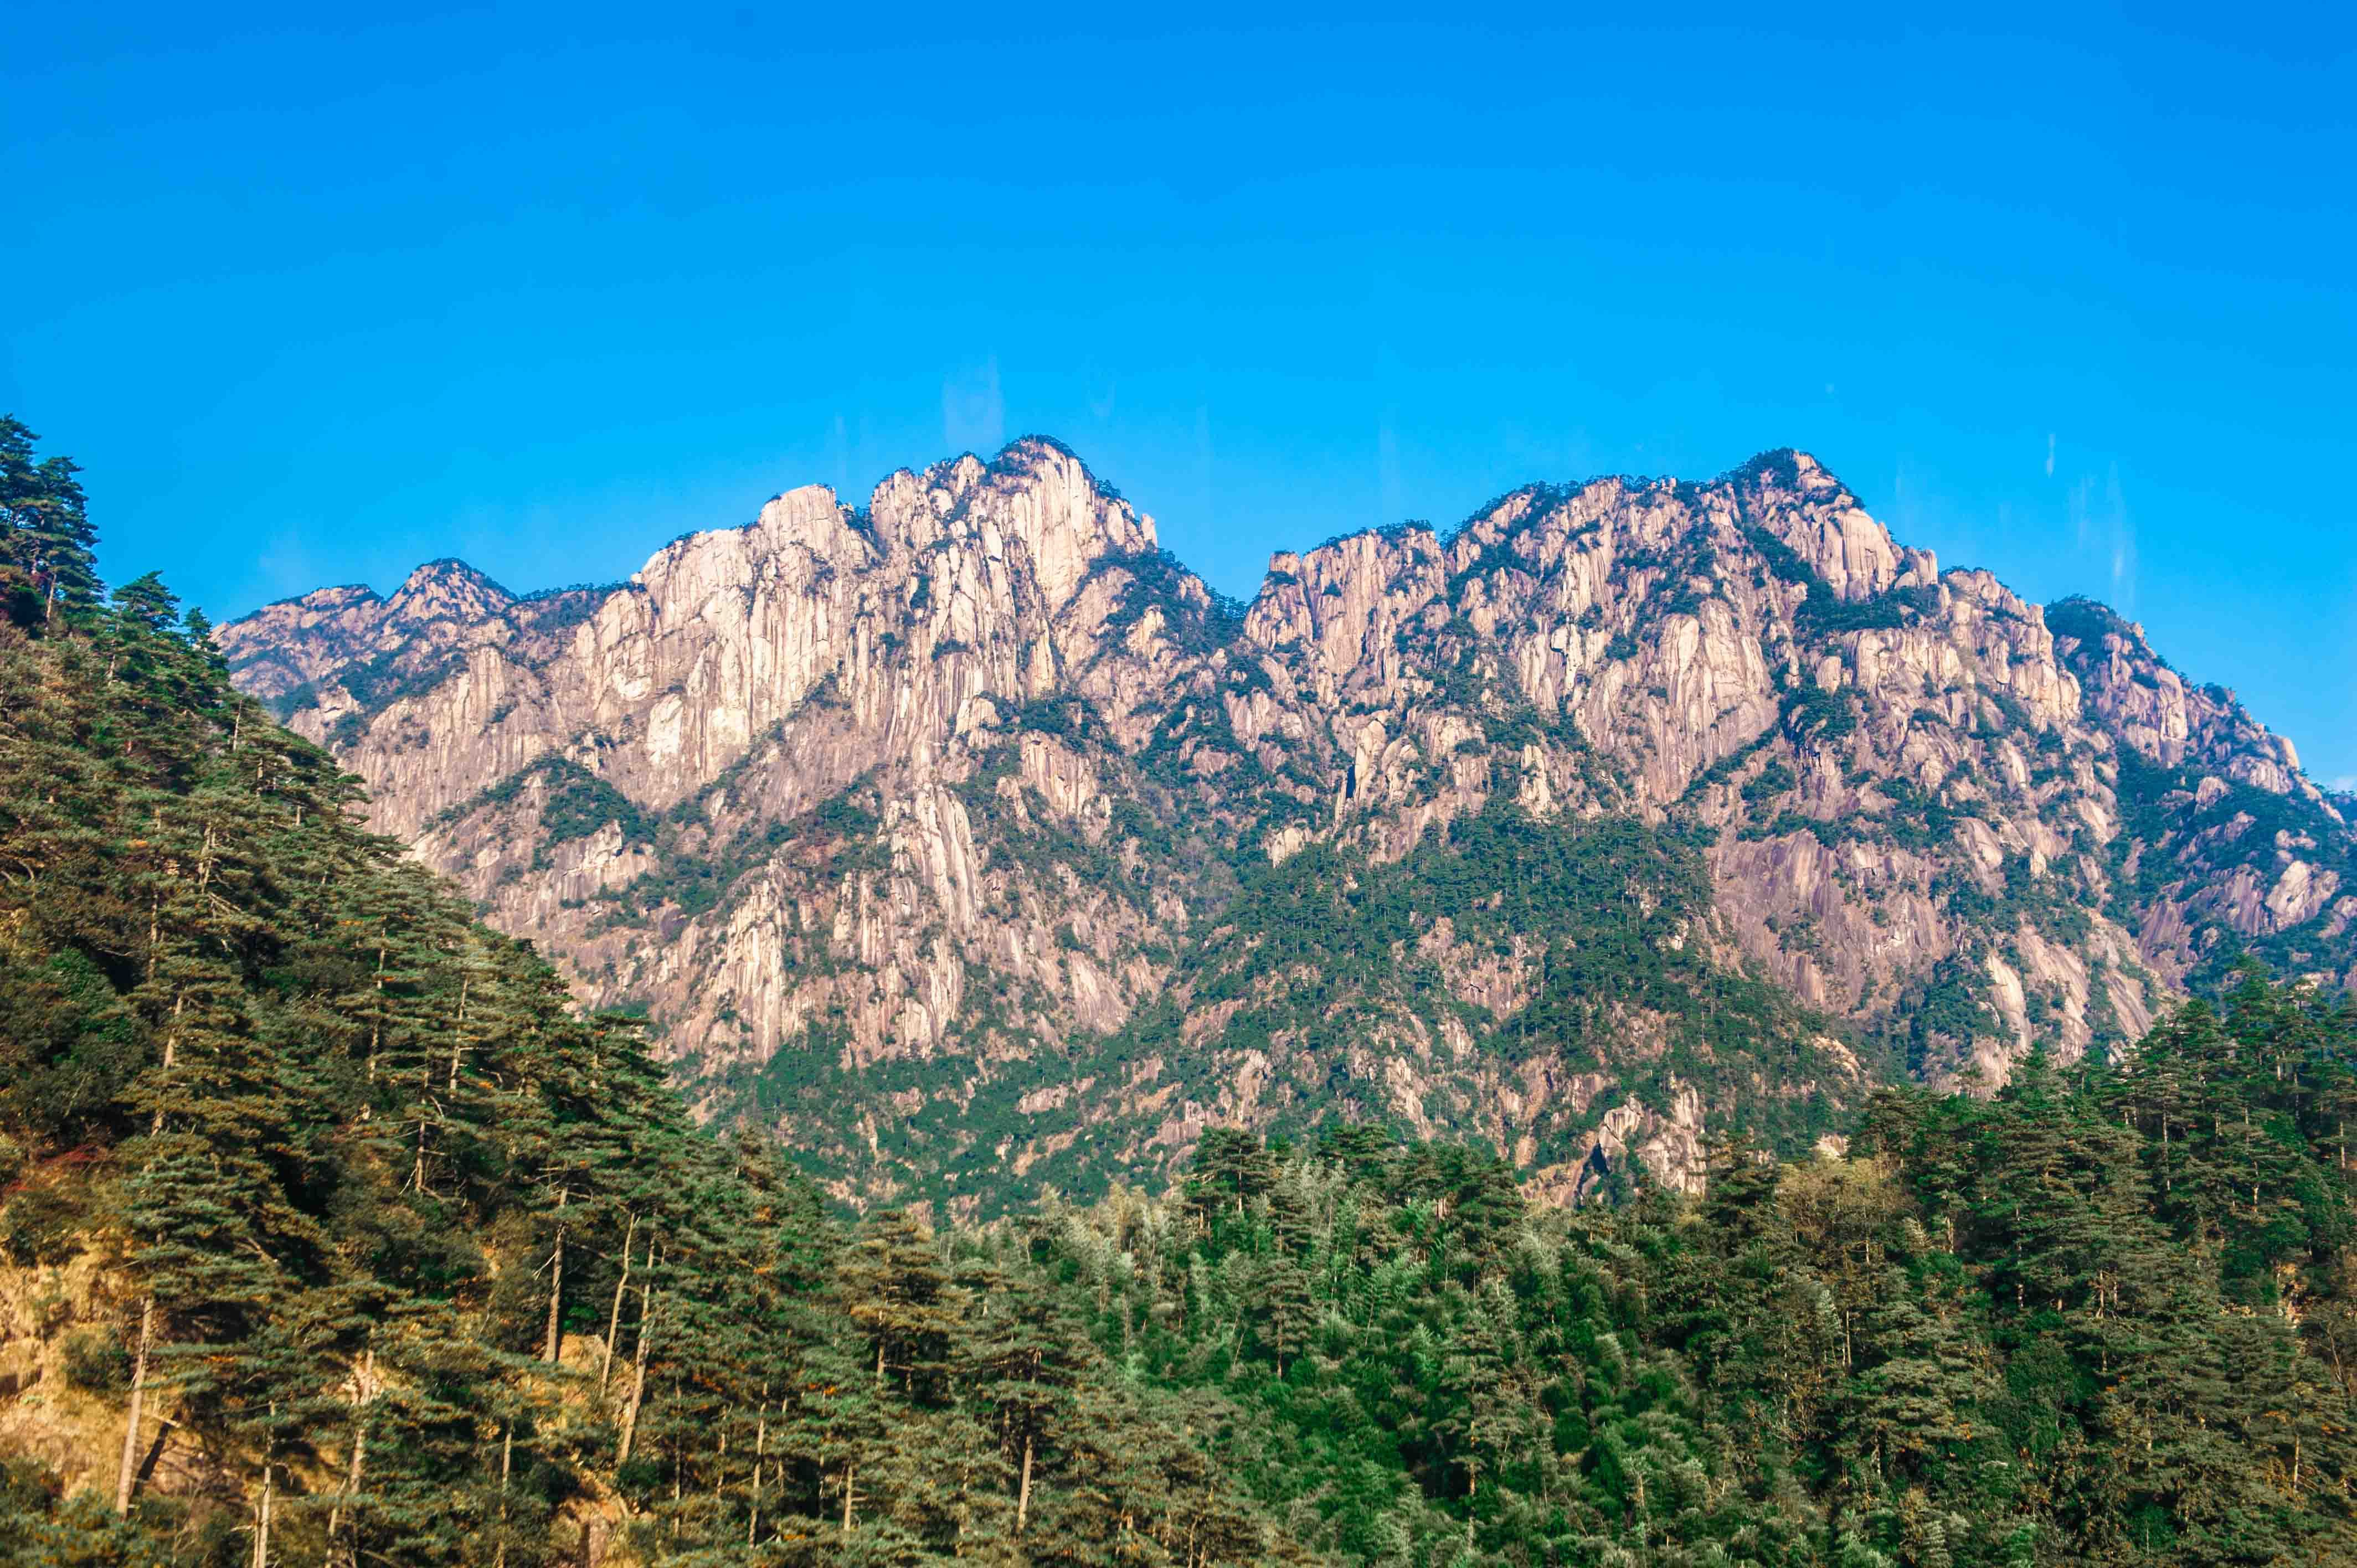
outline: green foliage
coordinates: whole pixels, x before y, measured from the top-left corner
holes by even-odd
[[[1940,589],[1930,585],[1893,590],[1864,599],[1844,600],[1810,564],[1761,523],[1747,521],[1743,530],[1745,541],[1767,564],[1776,577],[1805,586],[1806,595],[1794,613],[1795,630],[1806,638],[1836,636],[1862,630],[1896,628],[1909,624],[1911,619],[1937,611]],[[1782,480],[1789,488],[1796,483],[1796,474]]]
[[[666,908],[691,919],[720,907],[747,876],[791,843],[811,856],[823,857],[838,876],[888,868],[890,851],[882,834],[874,789],[864,779],[822,802],[802,817],[780,821],[748,822],[723,838],[713,833],[706,823],[675,815],[651,835],[658,864],[611,897],[608,920],[640,918]]]
[[[535,869],[545,867],[555,846],[589,838],[611,825],[620,828],[624,844],[655,843],[659,825],[618,789],[571,757],[549,753],[464,800],[447,808],[434,819],[436,825],[450,825],[490,808],[510,804],[534,784],[540,785],[539,821],[541,832],[533,863]]]
[[[30,1267],[63,1262],[81,1249],[81,1229],[87,1219],[86,1208],[70,1189],[57,1185],[44,1184],[19,1188],[0,1209],[0,1252],[20,1266]]]
[[[359,714],[364,719],[401,702],[435,689],[464,664],[464,654],[455,650],[425,659],[406,659],[407,649],[393,649],[345,666],[337,671],[335,679],[359,705]]]
[[[14,417],[0,416],[0,618],[29,630],[48,630],[96,608],[101,589],[94,561],[96,534],[87,517],[85,498],[78,478],[79,466],[65,456],[35,457],[36,435]]]
[[[1104,620],[1104,632],[1117,640],[1145,618],[1149,609],[1161,611],[1164,633],[1183,651],[1206,656],[1235,642],[1245,607],[1243,603],[1208,589],[1169,550],[1158,547],[1149,552],[1104,555],[1092,566],[1092,576],[1117,572],[1125,580],[1119,598]]]
[[[1854,693],[1845,690],[1827,690],[1810,681],[1784,694],[1781,720],[1785,732],[1796,741],[1835,741],[1855,731],[1857,722],[1857,700]]]
[[[2099,653],[2107,636],[2116,636],[2128,639],[2133,647],[2138,640],[2129,624],[2108,606],[2083,596],[2071,596],[2044,607],[2045,625],[2055,637],[2075,639],[2086,654]]]
[[[625,843],[651,842],[654,824],[617,789],[570,757],[550,753],[466,800],[445,810],[436,820],[440,825],[457,822],[487,807],[508,804],[536,780],[543,784],[540,821],[545,846],[585,839],[611,824],[621,827]]]
[[[1173,979],[1192,1004],[1224,1008],[1225,1038],[1190,1040],[1171,1001],[1108,1039],[1022,1059],[993,1034],[1031,999],[1002,990],[965,1053],[859,1065],[858,1090],[925,1102],[905,1123],[960,1209],[1018,1209],[1004,1155],[1037,1088],[1212,1050],[1261,1052],[1296,1111],[1276,1135],[1204,1126],[1181,1182],[942,1230],[900,1209],[843,1222],[765,1141],[698,1132],[646,1051],[637,1008],[585,1018],[530,949],[483,929],[393,844],[363,832],[351,780],[232,691],[204,631],[152,576],[0,624],[0,1242],[13,1280],[78,1259],[109,1305],[59,1344],[66,1383],[202,1466],[201,1486],[131,1476],[125,1509],[0,1455],[0,1563],[551,1564],[576,1560],[586,1521],[613,1522],[612,1560],[683,1563],[1594,1564],[1627,1568],[2327,1563],[2357,1556],[2357,1191],[2350,1174],[2357,1011],[2247,972],[2116,1058],[2064,1076],[2036,1056],[1990,1101],[1889,1090],[1855,1117],[1815,1040],[1826,1026],[1704,953],[1711,884],[1693,834],[1630,819],[1531,821],[1504,794],[1388,863],[1328,843],[1271,867],[1230,845],[1212,929]],[[1381,1104],[1340,1063],[1431,1046],[1447,1028],[1539,1082],[1615,1056],[1616,1092],[1655,1102],[1703,1083],[1717,1145],[1701,1194],[1662,1192],[1631,1160],[1590,1155],[1582,1174],[1614,1203],[1572,1211],[1535,1204],[1497,1152],[1464,1141],[1404,1144],[1366,1122]],[[551,843],[619,825],[664,867],[632,899],[705,909],[781,841],[770,824],[714,842],[716,796],[653,822],[577,765],[547,761],[468,806],[539,783]],[[1158,890],[1121,853],[1211,854],[1183,822],[1185,720],[1174,714],[1134,763],[1157,806],[1116,812],[1103,843],[1035,821],[1011,852],[1137,895]],[[2244,813],[2252,849],[2307,822],[2300,802],[2233,793],[2198,809],[2181,777],[2121,759],[2121,810],[2148,864]],[[844,1021],[822,1017],[737,1085],[759,1107],[856,1107]],[[2086,918],[2016,856],[1998,884],[1944,883],[1937,896],[1997,931]],[[863,779],[792,828],[828,866],[873,865],[881,804]],[[1960,952],[1907,1003],[1920,1049],[1987,1027]],[[1125,1126],[1082,1123],[1022,1179],[1075,1188]],[[1785,715],[1792,739],[1838,738],[1857,718],[1842,694],[1803,690]],[[1534,1137],[1540,1164],[1587,1155],[1612,1095]],[[1890,832],[1943,837],[1964,809],[1894,788]],[[1465,960],[1512,976],[1497,1014],[1454,1000],[1441,966]],[[977,820],[1006,807],[1011,745],[967,786]],[[1090,739],[1084,708],[1021,713],[1017,727]],[[1186,610],[1200,590],[1147,569],[1131,591]],[[1759,806],[1798,782],[1773,759],[1743,789]],[[1421,1114],[1458,1140],[1470,1127],[1444,1087]],[[1853,1156],[1776,1162],[1842,1126]]]
[[[13,1461],[0,1475],[0,1563],[251,1562],[266,1527],[272,1562],[553,1564],[576,1550],[583,1508],[626,1519],[624,1546],[639,1562],[1106,1561],[1125,1538],[1193,1542],[1198,1563],[1300,1561],[1280,1528],[1247,1498],[1204,1492],[1229,1416],[1217,1398],[1176,1402],[1135,1383],[1062,1322],[1038,1269],[988,1238],[963,1239],[954,1277],[940,1262],[946,1241],[896,1218],[847,1233],[770,1147],[695,1132],[624,1014],[577,1016],[558,977],[525,947],[484,929],[393,843],[364,833],[351,779],[228,687],[218,657],[151,579],[62,634],[0,628],[0,1129],[6,1145],[0,1262],[29,1271],[94,1252],[114,1309],[62,1345],[66,1380],[135,1421],[135,1459],[158,1433],[206,1458],[203,1490],[168,1493],[133,1476],[126,1515]],[[650,826],[586,773],[547,763],[544,816],[558,835]],[[823,832],[873,832],[872,803],[846,797],[813,811]]]
[[[283,724],[290,721],[297,714],[318,705],[319,694],[316,682],[306,682],[277,696],[264,700],[264,706],[274,719]]]
[[[2290,842],[2319,874],[2337,876],[2344,886],[2357,879],[2357,842],[2319,805],[2298,793],[2280,795],[2238,780],[2219,780],[2225,788],[2200,804],[2201,777],[2189,768],[2164,767],[2123,745],[2116,753],[2116,793],[2122,827],[2106,846],[2113,868],[2113,914],[2136,929],[2141,914],[2173,891],[2181,897],[2190,879],[2216,880],[2247,866],[2266,883],[2276,875],[2278,845]],[[2215,991],[2246,958],[2286,970],[2312,969],[2327,950],[2321,930],[2332,917],[2330,900],[2309,921],[2283,931],[2251,939],[2221,922],[2196,932],[2199,962],[2188,983],[2197,990]]]
[[[610,824],[620,826],[626,843],[643,842],[651,837],[651,824],[635,805],[612,786],[571,759],[551,757],[537,764],[549,784],[539,812],[545,843],[555,844],[587,838]]]
[[[1740,793],[1746,802],[1754,804],[1782,794],[1794,787],[1798,780],[1792,770],[1781,761],[1771,761],[1742,787]]]
[[[67,1337],[62,1348],[63,1368],[69,1381],[81,1390],[103,1394],[127,1393],[133,1376],[132,1356],[113,1333],[99,1329],[85,1329]]]
[[[2357,1091],[2351,1015],[2246,979],[2222,1015],[2197,1004],[2164,1025],[2129,1069],[2061,1079],[2039,1058],[1994,1102],[1888,1090],[1868,1109],[1851,1157],[1770,1164],[1741,1144],[1716,1150],[1706,1197],[1644,1193],[1621,1208],[1569,1213],[1529,1207],[1494,1156],[1341,1126],[1298,1148],[1217,1127],[1205,1132],[1187,1181],[1159,1200],[1120,1190],[1087,1210],[1049,1209],[1029,1231],[1094,1340],[1157,1389],[1219,1391],[1242,1407],[1228,1476],[1342,1562],[1715,1563],[2297,1563],[2346,1561],[2357,1545],[2349,1484],[2357,1473],[2344,1260],[2353,1231],[2343,1117]]]
[[[1173,986],[1187,1001],[1150,1007],[1106,1041],[1007,1074],[1006,1098],[1039,1082],[1125,1073],[1148,1058],[1177,1081],[1205,1081],[1241,1052],[1261,1052],[1277,1073],[1265,1096],[1301,1108],[1285,1125],[1301,1131],[1318,1117],[1392,1115],[1391,1089],[1351,1069],[1359,1051],[1407,1052],[1461,1029],[1486,1063],[1552,1058],[1568,1072],[1612,1062],[1621,1093],[1666,1104],[1681,1083],[1708,1085],[1712,1119],[1751,1128],[1778,1147],[1802,1147],[1835,1123],[1846,1079],[1815,1044],[1826,1026],[1798,1012],[1772,987],[1714,963],[1695,936],[1709,905],[1709,876],[1695,844],[1680,832],[1621,819],[1535,821],[1498,794],[1488,810],[1435,834],[1390,865],[1326,843],[1312,843],[1279,865],[1244,865],[1241,888],[1187,956]],[[1455,1001],[1441,965],[1511,954],[1523,978],[1516,1004],[1495,1013]],[[1619,1094],[1552,1108],[1534,1130],[1536,1164],[1573,1160]],[[1101,1125],[1034,1167],[1039,1177],[1067,1192],[1101,1191],[1114,1129]],[[1469,1133],[1472,1108],[1442,1062],[1423,1069],[1437,1085],[1426,1112],[1439,1128]],[[955,1195],[992,1211],[1006,1197],[985,1173],[967,1171]],[[987,1148],[1003,1127],[980,1093],[963,1112]],[[1631,1064],[1621,1039],[1640,1027],[1661,1047]],[[1216,1036],[1188,1028],[1188,1018],[1215,1008],[1226,1020]]]
[[[618,594],[645,591],[627,582],[603,584],[576,584],[564,587],[537,590],[517,597],[514,608],[518,618],[543,635],[558,635],[591,618],[608,599]]]

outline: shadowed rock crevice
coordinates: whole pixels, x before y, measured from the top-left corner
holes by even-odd
[[[1692,1182],[1707,1139],[1738,1127],[1805,1144],[1885,1073],[1995,1085],[2035,1041],[2063,1060],[2135,1038],[2177,990],[2211,985],[2242,952],[2344,981],[2352,970],[2351,832],[2292,752],[2220,689],[2190,685],[2111,611],[2078,600],[2041,611],[1983,571],[1946,571],[1889,533],[1806,454],[1768,453],[1708,483],[1617,478],[1513,491],[1446,535],[1410,526],[1278,553],[1250,605],[1228,604],[1161,549],[1153,524],[1054,442],[1027,437],[998,455],[890,475],[856,511],[816,486],[785,492],[744,527],[691,534],[660,550],[627,585],[518,598],[457,562],[424,566],[392,597],[340,587],[271,607],[219,632],[238,680],[370,782],[375,823],[458,879],[495,925],[535,939],[597,1004],[644,1007],[703,1112],[777,1122],[845,1197],[971,1202],[998,1166],[1077,1188],[1170,1161],[1212,1120],[1291,1125],[1339,1114],[1491,1140],[1542,1184],[1570,1194],[1633,1178]]]

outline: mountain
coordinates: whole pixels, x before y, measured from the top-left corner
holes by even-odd
[[[625,1018],[576,1014],[562,983],[527,946],[475,924],[447,886],[358,823],[355,781],[231,689],[200,617],[183,621],[152,576],[102,596],[92,574],[69,576],[13,505],[0,510],[0,1568],[152,1568],[158,1564],[491,1565],[1136,1561],[1133,1541],[1186,1542],[1192,1563],[1319,1563],[1254,1495],[1208,1488],[1254,1420],[1211,1390],[1158,1388],[1131,1377],[1078,1326],[1060,1286],[1013,1236],[937,1235],[896,1214],[847,1231],[771,1143],[702,1134]],[[16,594],[29,557],[60,589]]]
[[[1512,491],[1445,535],[1415,524],[1278,553],[1249,606],[1224,601],[1159,547],[1152,522],[1053,441],[890,475],[857,510],[816,487],[774,498],[750,524],[677,539],[624,585],[518,598],[456,561],[423,566],[391,597],[339,587],[267,607],[217,632],[235,681],[369,783],[373,824],[457,880],[488,920],[553,954],[587,1000],[645,1015],[702,1112],[776,1124],[840,1197],[988,1206],[1004,1176],[1083,1190],[1165,1167],[1215,1122],[1284,1129],[1342,1116],[1492,1142],[1540,1188],[1572,1195],[1631,1177],[1693,1185],[1708,1139],[1733,1130],[1805,1147],[1889,1078],[1995,1087],[2035,1044],[2062,1062],[2138,1037],[2178,994],[2215,985],[2243,954],[2344,982],[2357,968],[2349,824],[2231,693],[2180,678],[2129,623],[2085,600],[2043,608],[1897,541],[1807,455],[1770,452],[1708,482],[1616,478]]]
[[[973,1196],[1005,1217],[936,1228],[900,1208],[842,1219],[770,1138],[695,1128],[627,1015],[583,1012],[531,945],[489,929],[399,843],[364,831],[356,779],[231,687],[210,628],[149,575],[104,592],[70,465],[16,465],[0,504],[0,1568],[298,1563],[346,1565],[1368,1564],[1995,1568],[2076,1563],[2287,1567],[2357,1558],[2356,1014],[2341,995],[2244,972],[2220,999],[2176,1005],[2115,1062],[2029,1054],[1988,1099],[1885,1085],[1844,1120],[1851,1136],[1777,1162],[1738,1139],[1713,1146],[1703,1191],[1645,1184],[1615,1204],[1552,1204],[1499,1152],[1332,1119],[1308,1139],[1206,1127],[1170,1179],[1073,1205],[1007,1172]],[[1157,1049],[1174,1082],[1241,1060],[1269,1069],[1231,1103],[1306,1116],[1425,1074],[1437,1097],[1609,1055],[1620,1151],[1667,1073],[1694,1084],[1695,1113],[1797,1141],[1848,1080],[1792,1089],[1870,1033],[1749,976],[1714,895],[1711,829],[1635,793],[1557,811],[1546,739],[1448,823],[1400,848],[1370,836],[1391,762],[1366,765],[1299,839],[1278,771],[1252,818],[1098,734],[1094,709],[1065,716],[1060,746],[1128,762],[1235,843],[1211,868],[1187,866],[1200,834],[1156,848],[1218,897],[1163,958],[1174,987],[1067,1058],[1095,1073]],[[1039,846],[1012,739],[952,793],[1033,875],[1136,886],[1153,818]],[[480,615],[542,616],[447,568],[408,600],[392,649],[370,650],[384,607],[349,594],[320,617],[393,682],[404,637],[465,660]],[[2122,874],[2181,912],[2232,789],[2149,765],[2172,826]],[[543,821],[627,832],[648,814],[587,769],[528,781]],[[1082,1141],[1156,1125],[1081,1078],[1077,1173],[1121,1166]],[[1779,720],[1781,735],[1824,743],[1834,722]],[[874,1107],[874,1079],[845,1074],[845,1104]],[[1413,1049],[1436,1016],[1452,1056]],[[0,419],[0,457],[31,436]]]

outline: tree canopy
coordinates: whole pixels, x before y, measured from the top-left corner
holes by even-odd
[[[2249,970],[2218,1003],[2190,1003],[2119,1058],[2060,1070],[2039,1054],[1992,1100],[1883,1090],[1853,1124],[1846,1154],[1780,1163],[1731,1140],[1695,1197],[1647,1187],[1580,1212],[1534,1205],[1494,1153],[1334,1123],[1297,1143],[1211,1127],[1178,1182],[1074,1207],[1048,1197],[992,1225],[943,1226],[918,1208],[850,1216],[763,1138],[697,1129],[627,1016],[583,1015],[559,974],[361,823],[359,783],[231,688],[204,626],[151,576],[101,595],[72,468],[0,424],[7,613],[0,620],[0,1402],[21,1446],[0,1450],[0,1564],[916,1563],[1802,1565],[2292,1564],[2357,1559],[2357,1314],[2350,1116],[2357,1107],[2357,1015],[2344,1001]]]

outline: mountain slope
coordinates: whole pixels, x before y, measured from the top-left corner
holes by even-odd
[[[897,1213],[846,1230],[767,1140],[701,1134],[625,1019],[576,1014],[561,982],[526,945],[473,924],[447,885],[359,824],[354,781],[231,689],[204,627],[148,577],[98,597],[18,596],[0,616],[0,1566],[316,1563],[392,1565],[1112,1562],[1185,1541],[1190,1563],[1317,1563],[1251,1494],[1209,1488],[1260,1423],[1217,1396],[1146,1385],[1079,1330],[1055,1281],[1012,1239],[933,1233]],[[24,532],[0,515],[0,562],[15,566]]]
[[[458,880],[494,925],[539,940],[597,1004],[644,1010],[707,1113],[753,1112],[780,1125],[844,1197],[981,1200],[990,1163],[1082,1188],[1172,1158],[1212,1119],[1281,1125],[1340,1113],[1491,1140],[1561,1191],[1623,1178],[1633,1150],[1657,1179],[1690,1182],[1711,1133],[1747,1126],[1804,1142],[1889,1072],[1995,1082],[2036,1039],[2064,1058],[2139,1036],[2169,996],[2254,949],[2305,972],[2350,972],[2349,828],[2275,738],[2219,691],[2190,687],[2107,610],[2072,604],[2050,619],[1984,572],[1948,572],[1890,536],[1805,455],[1771,453],[1709,483],[1614,479],[1511,493],[1446,537],[1412,526],[1279,554],[1249,607],[1227,605],[1158,549],[1152,524],[1050,441],[887,478],[860,510],[813,488],[778,497],[751,525],[678,540],[625,585],[520,601],[455,562],[421,568],[393,597],[326,589],[220,629],[235,676],[371,783],[375,824]]]
[[[2222,1002],[2177,1008],[2121,1063],[2061,1075],[2037,1055],[1991,1100],[1885,1088],[1853,1120],[1855,1147],[1775,1164],[1739,1144],[1715,1149],[1707,1192],[1572,1209],[1534,1201],[1517,1170],[1554,1158],[1611,1093],[1574,1183],[1620,1181],[1650,1102],[1679,1107],[1640,1155],[1675,1172],[1678,1133],[1746,1118],[1775,1142],[1805,1141],[1858,1076],[1774,985],[1738,974],[1732,925],[1711,911],[1713,830],[1689,810],[1565,811],[1523,800],[1511,757],[1437,828],[1402,848],[1349,784],[1318,833],[1241,787],[1183,843],[1130,805],[1181,803],[1162,747],[1121,751],[1086,703],[1053,703],[987,746],[954,796],[1006,864],[1128,889],[1247,821],[1167,966],[1172,983],[1115,1031],[1059,1043],[1019,1156],[1078,1178],[1159,1156],[1182,1087],[1234,1118],[1381,1109],[1447,1121],[1550,1107],[1514,1156],[1343,1124],[1283,1144],[1232,1127],[1203,1128],[1181,1179],[1078,1207],[1001,1182],[1020,1219],[934,1230],[890,1208],[845,1228],[765,1139],[699,1133],[622,1017],[580,1015],[530,947],[472,923],[445,884],[358,823],[355,780],[231,689],[206,626],[150,577],[102,590],[44,565],[64,592],[16,594],[0,618],[0,1563],[710,1564],[1482,1563],[2291,1565],[2350,1560],[2357,1459],[2352,1013],[2339,999],[2246,976]],[[974,1063],[964,1109],[929,1097],[944,1057],[801,1054],[856,1108],[913,1070],[896,1146],[974,1135],[1023,1058]],[[2241,784],[2192,784],[2184,759],[2144,765],[2164,826],[2135,863],[2177,911]],[[1049,732],[1104,765],[1120,840],[1070,836],[1031,811],[1014,753]],[[671,831],[592,772],[550,763],[487,802],[535,796],[564,830]],[[840,803],[780,843],[868,834]],[[24,573],[31,531],[0,518],[0,573]],[[364,600],[351,643],[389,671],[402,645],[371,649]]]

